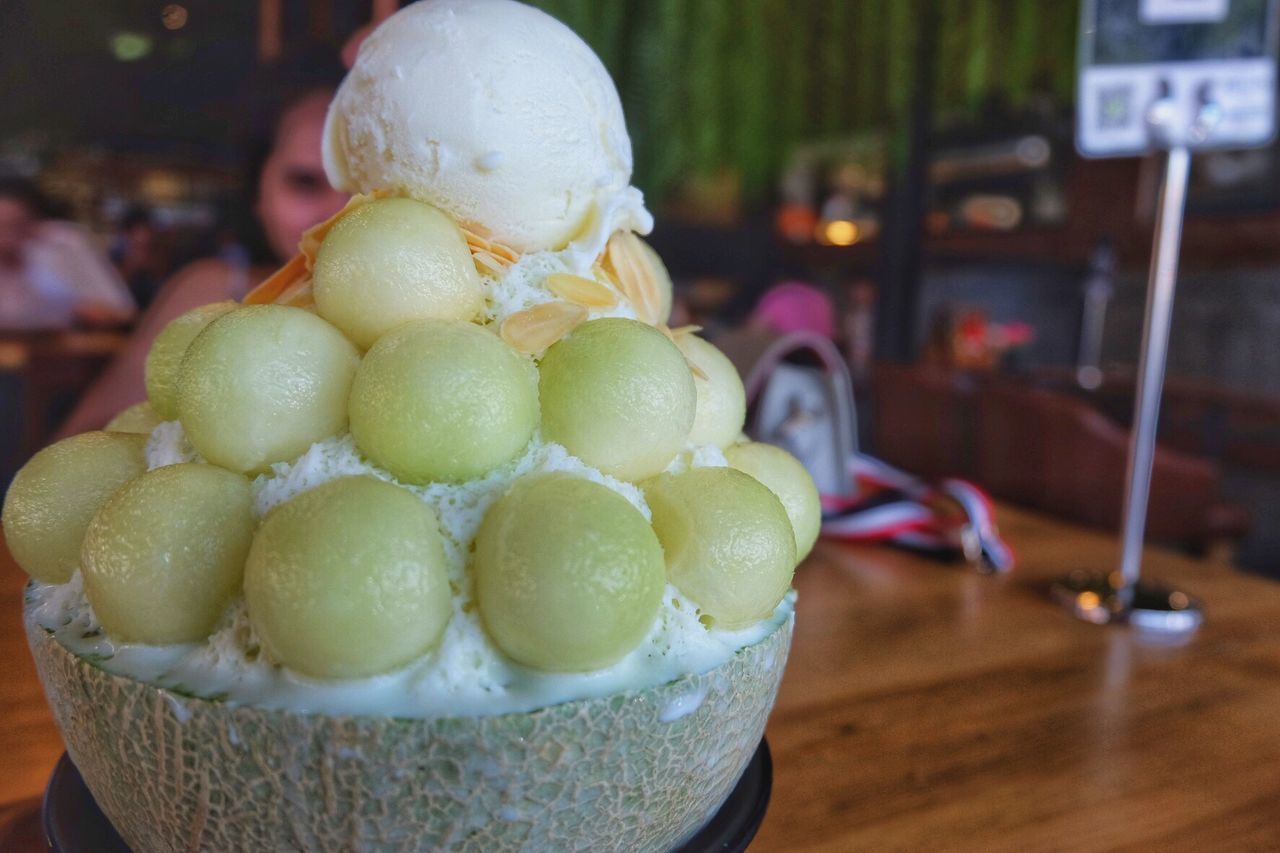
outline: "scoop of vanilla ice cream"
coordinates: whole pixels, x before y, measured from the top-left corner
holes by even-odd
[[[629,186],[633,161],[618,93],[602,63],[579,37],[550,15],[511,0],[421,0],[392,15],[365,40],[328,113],[324,144],[325,171],[336,188],[356,193],[388,188],[445,209],[465,225],[483,230],[496,240],[522,251],[563,248],[572,243],[601,242],[618,227],[647,233],[653,224],[639,191]]]

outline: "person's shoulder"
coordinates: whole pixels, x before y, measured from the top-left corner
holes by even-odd
[[[63,243],[80,245],[87,244],[93,244],[94,238],[91,232],[83,226],[72,221],[51,219],[41,221],[36,228],[36,237],[53,243]]]
[[[58,258],[70,258],[74,263],[88,257],[104,253],[96,237],[86,228],[74,222],[62,220],[43,220],[36,227],[28,250],[37,255],[43,252]]]
[[[183,266],[168,279],[157,296],[153,307],[160,314],[169,319],[192,308],[209,303],[240,298],[238,283],[243,276],[243,272],[233,265],[219,258],[213,257],[195,260]]]

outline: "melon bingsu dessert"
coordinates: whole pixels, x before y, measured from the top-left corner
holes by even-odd
[[[3,528],[14,558],[32,576],[24,612],[32,652],[69,752],[107,816],[134,850],[668,849],[694,834],[719,808],[757,747],[785,665],[793,619],[792,570],[811,545],[819,509],[814,486],[795,460],[741,441],[743,386],[723,355],[689,328],[668,329],[672,282],[642,237],[652,222],[630,180],[631,154],[615,87],[590,49],[550,16],[508,0],[424,0],[395,14],[368,38],[329,112],[325,155],[331,181],[356,194],[344,212],[305,235],[298,256],[240,304],[207,305],[175,320],[157,339],[147,363],[148,400],[102,431],[71,437],[39,452],[17,476],[4,499]]]

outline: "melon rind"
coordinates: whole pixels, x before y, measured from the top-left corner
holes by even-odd
[[[310,715],[191,698],[105,671],[69,651],[35,620],[30,604],[24,614],[28,640],[50,705],[72,758],[102,809],[135,851],[246,850],[666,850],[690,836],[711,817],[736,783],[761,739],[789,652],[793,617],[709,673],[687,676],[661,686],[557,705],[529,713],[460,718],[398,719],[385,717]]]

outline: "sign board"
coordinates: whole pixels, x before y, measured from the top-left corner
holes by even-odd
[[[1185,139],[1192,149],[1245,148],[1267,145],[1276,131],[1277,43],[1280,39],[1280,2],[1276,0],[1084,0],[1082,7],[1077,108],[1077,148],[1087,157],[1138,155],[1160,147],[1146,118],[1153,104],[1165,99],[1177,133],[1183,133],[1206,104],[1214,105],[1217,119],[1203,139]]]

